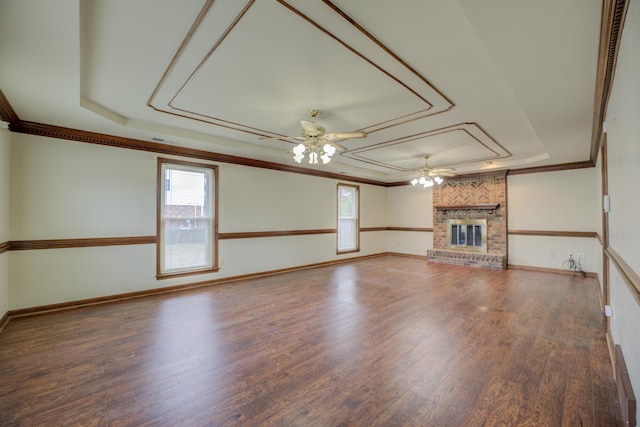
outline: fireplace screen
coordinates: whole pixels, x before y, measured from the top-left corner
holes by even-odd
[[[447,249],[463,251],[482,252],[487,252],[487,241],[486,237],[487,223],[487,219],[449,219],[447,222]]]

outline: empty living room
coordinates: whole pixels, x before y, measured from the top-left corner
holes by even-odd
[[[390,2],[319,0],[192,0],[177,2],[106,0],[1,0],[0,11],[0,426],[639,426],[636,395],[640,389],[640,226],[640,143],[640,2],[636,0],[578,0],[529,2],[454,0]]]

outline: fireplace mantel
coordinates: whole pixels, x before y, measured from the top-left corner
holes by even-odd
[[[451,210],[488,210],[490,214],[500,206],[499,202],[495,204],[478,204],[456,205],[434,205],[434,209],[445,212]]]

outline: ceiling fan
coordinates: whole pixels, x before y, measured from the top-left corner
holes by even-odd
[[[410,184],[414,185],[421,184],[425,188],[431,187],[435,184],[441,184],[443,181],[443,177],[452,177],[456,175],[454,172],[456,170],[453,168],[438,168],[430,167],[428,164],[429,155],[425,155],[425,165],[421,167],[417,170],[419,176],[413,179]]]
[[[301,141],[293,150],[294,155],[294,159],[297,163],[301,163],[307,151],[310,164],[318,164],[318,159],[322,160],[323,164],[329,163],[332,155],[335,154],[336,149],[344,150],[346,149],[335,142],[336,141],[357,138],[365,138],[368,134],[362,131],[348,132],[341,132],[327,133],[325,127],[316,123],[315,119],[322,113],[316,109],[307,111],[312,120],[301,120],[302,130],[300,136],[288,136],[265,138],[260,139],[293,139]]]

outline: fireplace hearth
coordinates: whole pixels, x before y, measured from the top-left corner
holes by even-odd
[[[427,256],[429,261],[494,269],[505,269],[507,265],[506,190],[506,174],[502,172],[488,175],[447,179],[441,186],[434,188],[433,199],[433,249],[427,251]]]

